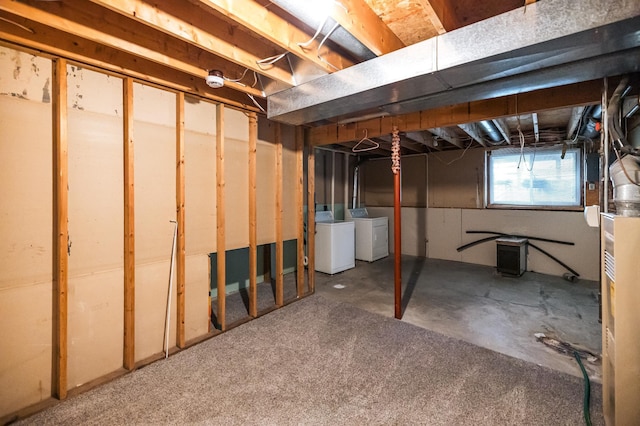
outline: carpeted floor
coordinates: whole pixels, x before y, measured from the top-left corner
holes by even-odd
[[[22,424],[98,424],[102,425],[143,424],[287,425],[298,424],[329,425],[343,424],[366,425],[584,425],[582,408],[583,384],[581,379],[503,355],[411,325],[313,295],[112,382],[59,404],[25,420]],[[591,413],[593,424],[603,424],[601,409],[601,386],[592,385]]]

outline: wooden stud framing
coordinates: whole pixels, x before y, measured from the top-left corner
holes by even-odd
[[[124,197],[124,326],[123,359],[123,367],[128,370],[133,370],[135,366],[135,256],[134,183],[134,151],[133,128],[133,79],[125,78],[123,82],[123,106],[124,110],[123,143]]]
[[[275,130],[276,152],[276,162],[275,177],[276,185],[275,204],[276,246],[275,266],[276,282],[276,306],[279,307],[283,306],[283,295],[284,291],[283,274],[283,231],[282,227],[283,209],[283,163],[282,158],[283,154],[282,135],[281,123],[275,123]]]
[[[308,188],[307,207],[307,238],[308,276],[309,290],[312,294],[315,290],[315,158],[314,147],[309,144],[308,149],[307,184]]]
[[[226,224],[225,219],[225,186],[224,163],[224,104],[219,104],[216,109],[216,198],[217,220],[217,298],[217,319],[222,331],[226,330],[226,319],[225,315],[226,303],[226,293],[225,289],[226,281],[226,259],[225,228]]]
[[[304,127],[298,125],[295,130],[296,173],[296,197],[297,253],[296,279],[297,297],[302,297],[304,294],[304,258],[305,254],[304,249],[304,190],[303,185],[304,181],[303,170]]]
[[[248,162],[249,168],[249,186],[248,190],[249,194],[249,315],[254,318],[257,317],[257,218],[257,194],[256,190],[257,184],[257,115],[254,113],[249,113],[249,158]]]
[[[67,395],[67,327],[68,305],[67,297],[68,283],[68,241],[68,153],[67,120],[68,115],[67,102],[67,62],[63,59],[58,59],[53,61],[53,103],[52,114],[53,128],[54,214],[54,258],[53,277],[54,285],[53,316],[54,326],[52,390],[56,398],[65,399]]]
[[[185,273],[186,267],[185,260],[185,147],[184,110],[184,92],[178,92],[176,96],[176,217],[177,221],[176,282],[177,297],[176,302],[177,306],[176,343],[179,348],[185,348]]]

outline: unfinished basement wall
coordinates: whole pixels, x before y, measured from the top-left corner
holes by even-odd
[[[60,205],[61,217],[68,216],[68,269],[60,275],[67,286],[67,303],[55,309],[53,277],[64,264],[54,260],[54,225],[58,217],[54,207],[54,153],[53,115],[54,85],[51,59],[7,47],[0,47],[0,153],[6,164],[0,171],[2,238],[0,264],[0,332],[5,339],[0,352],[0,424],[38,403],[50,403],[55,383],[66,383],[68,391],[117,375],[162,356],[173,237],[176,219],[180,220],[180,140],[184,140],[184,340],[195,342],[210,335],[210,293],[211,275],[209,255],[217,252],[218,216],[216,173],[216,117],[219,105],[177,93],[106,72],[69,63],[64,74],[67,109],[60,114],[68,167],[60,166],[68,179],[67,202]],[[282,128],[282,181],[276,181],[276,144],[271,140],[257,142],[257,195],[258,244],[277,243],[275,191],[282,187],[282,239],[297,239],[298,178],[294,128]],[[243,111],[224,108],[226,249],[247,248],[249,240],[248,117]],[[53,327],[66,310],[66,335],[66,375],[52,370],[57,340]],[[178,263],[173,274],[169,348],[180,345],[178,328]],[[126,320],[127,291],[135,297],[133,323]],[[133,239],[134,257],[124,247]],[[133,221],[130,237],[126,230],[127,217]],[[183,110],[184,138],[179,132]],[[129,172],[134,175],[130,186],[125,181]],[[125,339],[126,335],[136,338],[130,346]],[[134,155],[124,158],[130,148]],[[260,119],[273,128],[276,124]]]
[[[536,244],[578,272],[583,279],[599,280],[599,229],[588,227],[581,212],[502,209],[484,209],[484,149],[469,150],[462,158],[460,150],[429,154],[429,211],[427,225],[428,244],[427,257],[445,259],[492,266],[496,266],[496,245],[493,241],[481,244],[460,252],[456,248],[489,235],[483,234],[466,234],[470,230],[479,230],[538,237],[573,242],[573,246],[560,245],[542,242]],[[568,271],[563,267],[538,251],[530,249],[528,256],[528,270],[558,276]]]
[[[122,79],[73,65],[67,65],[68,99],[68,224],[69,228],[68,293],[68,385],[70,389],[117,370],[122,366],[123,342],[123,296],[124,292],[123,237],[124,220],[122,143],[123,123]]]
[[[348,206],[349,195],[352,195],[352,189],[348,184],[353,182],[349,175],[345,175],[345,162],[350,162],[351,155],[319,148],[315,150],[315,195],[316,211],[333,210],[335,220],[344,220],[345,210]],[[349,169],[349,173],[353,173],[353,164]]]
[[[427,218],[427,162],[426,155],[411,155],[402,157],[402,205],[401,213],[402,237],[402,253],[417,256],[426,256],[425,250]],[[393,175],[391,171],[391,160],[387,158],[366,161],[361,166],[361,206],[366,207],[370,217],[378,217],[385,216],[389,218],[389,250],[391,254],[394,250],[394,211],[393,206],[394,198]]]
[[[0,170],[0,224],[3,236],[0,240],[0,308],[1,316],[0,333],[3,337],[0,353],[0,417],[26,406],[48,399],[51,395],[52,331],[53,228],[52,221],[53,152],[52,147],[52,65],[51,60],[0,46],[0,129],[2,136],[0,155],[4,163]]]

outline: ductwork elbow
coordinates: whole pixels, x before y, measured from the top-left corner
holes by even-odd
[[[613,195],[617,213],[623,216],[637,217],[640,216],[640,160],[630,155],[627,155],[612,163],[609,169],[610,173],[610,177],[613,184]]]

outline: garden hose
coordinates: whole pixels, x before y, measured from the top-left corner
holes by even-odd
[[[589,378],[582,362],[580,356],[577,351],[574,351],[574,356],[578,363],[582,372],[584,379],[584,392],[583,407],[583,411],[585,422],[587,426],[591,426],[592,424],[590,418],[589,408],[590,406],[590,385]]]

